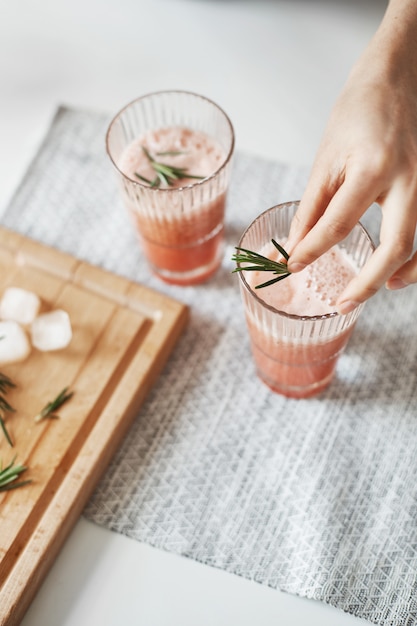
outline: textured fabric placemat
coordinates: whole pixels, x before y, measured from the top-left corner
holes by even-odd
[[[86,507],[85,516],[97,524],[166,550],[174,552],[276,588],[324,601],[377,624],[407,626],[417,623],[417,422],[416,412],[417,354],[416,327],[417,289],[380,293],[366,306],[345,354],[341,357],[334,382],[321,396],[306,400],[290,400],[273,393],[255,377],[236,276],[231,274],[231,254],[243,229],[261,211],[279,202],[299,198],[306,180],[306,171],[237,153],[227,209],[227,247],[222,267],[214,278],[203,286],[183,288],[165,285],[149,274],[118,192],[104,148],[104,136],[109,117],[103,114],[60,108],[37,155],[1,220],[5,226],[161,291],[191,305],[191,321],[160,378],[140,412],[130,432]],[[364,222],[374,235],[378,232],[378,210],[373,206]]]

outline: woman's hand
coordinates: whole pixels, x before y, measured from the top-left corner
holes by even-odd
[[[374,201],[380,205],[382,212],[379,246],[357,276],[347,287],[337,303],[338,312],[347,313],[374,294],[385,283],[388,288],[397,289],[417,281],[417,254],[412,255],[417,222],[417,2],[413,0],[392,0],[380,28],[365,52],[354,67],[331,115],[315,160],[309,181],[292,224],[289,241],[290,252],[289,269],[297,272],[345,237]]]

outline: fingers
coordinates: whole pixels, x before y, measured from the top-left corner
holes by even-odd
[[[381,226],[380,239],[381,243],[361,270],[357,277],[351,281],[337,302],[337,310],[341,313],[347,313],[376,293],[383,284],[396,276],[404,282],[410,281],[417,282],[417,258],[407,262],[412,252],[414,235],[417,221],[417,216],[413,202],[413,195],[403,193],[403,189],[396,186],[389,194],[384,201],[382,207],[383,216]]]
[[[380,186],[365,184],[364,177],[352,176],[339,187],[327,206],[323,207],[323,198],[326,198],[326,194],[322,193],[320,201],[307,205],[308,197],[300,210],[299,222],[295,229],[298,235],[304,232],[304,236],[293,246],[288,265],[290,272],[296,272],[302,270],[305,266],[312,262],[334,245],[346,237],[370,205],[380,194]],[[315,220],[314,226],[308,226]]]
[[[386,279],[387,266],[386,263],[386,253],[383,248],[378,247],[361,270],[359,274],[351,281],[336,303],[336,308],[339,313],[346,314],[350,312],[360,304],[364,302],[375,294],[384,283]]]
[[[322,171],[329,172],[329,168],[316,163],[313,169],[305,191],[302,198],[298,209],[292,220],[288,240],[286,246],[287,251],[291,253],[297,245],[315,225],[326,210],[330,201],[340,184],[338,181],[333,181],[329,176],[327,180],[322,181]]]
[[[327,191],[322,191],[315,201],[311,196],[311,192],[306,193],[297,215],[297,221],[291,234],[292,242],[296,241],[291,250],[288,266],[291,272],[299,271],[312,262],[332,246],[344,239],[373,201],[379,199],[382,209],[382,219],[380,235],[380,244],[356,278],[352,280],[338,301],[337,310],[341,313],[346,314],[375,294],[384,283],[391,289],[397,289],[417,281],[417,252],[411,260],[414,235],[417,223],[417,185],[408,180],[399,180],[386,194],[379,177],[367,177],[362,170],[361,180],[350,173],[349,180],[345,180],[336,191],[327,205]]]
[[[386,284],[386,287],[391,290],[395,290],[403,288],[411,284],[417,283],[417,251],[409,261],[408,261],[397,271],[389,278]]]

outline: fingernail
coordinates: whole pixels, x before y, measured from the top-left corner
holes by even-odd
[[[304,268],[305,270],[306,265],[301,263],[290,263],[288,267],[291,273],[296,273],[302,271]]]
[[[393,278],[388,281],[387,281],[386,285],[387,289],[392,290],[398,290],[408,286],[406,282],[405,282],[400,278]]]
[[[339,313],[344,315],[349,313],[355,309],[360,303],[355,301],[349,300],[345,301],[337,304],[337,309]]]

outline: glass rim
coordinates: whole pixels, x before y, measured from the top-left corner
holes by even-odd
[[[178,192],[179,190],[188,189],[202,185],[216,177],[226,166],[230,161],[234,152],[235,138],[234,127],[229,117],[223,109],[215,102],[209,98],[200,94],[186,90],[177,90],[165,90],[153,91],[133,99],[120,109],[112,118],[107,129],[105,139],[106,151],[113,165],[123,178],[132,183],[153,192]],[[136,103],[147,98],[163,94],[183,94],[195,97],[205,101],[209,103],[219,110],[225,118],[231,132],[231,144],[227,154],[221,165],[210,175],[201,180],[196,181],[180,187],[168,188],[152,187],[140,181],[129,177],[119,168],[112,155],[109,148],[109,139],[113,126],[127,109]]]
[[[358,308],[357,306],[352,312],[346,314],[342,314],[336,311],[320,315],[312,315],[314,316],[292,314],[279,309],[267,303],[261,298],[257,294],[249,285],[243,273],[241,270],[238,274],[243,286],[255,299],[261,306],[275,314],[277,314],[288,319],[313,322],[326,320],[336,317],[348,317],[354,315]],[[264,216],[268,213],[292,205],[299,205],[300,201],[296,200],[282,203],[269,208],[259,214],[247,227],[241,236],[237,247],[242,247],[242,242],[249,230]],[[359,220],[354,227],[359,227],[367,239],[371,247],[373,253],[375,246],[367,230]],[[239,262],[236,266],[240,267]]]

